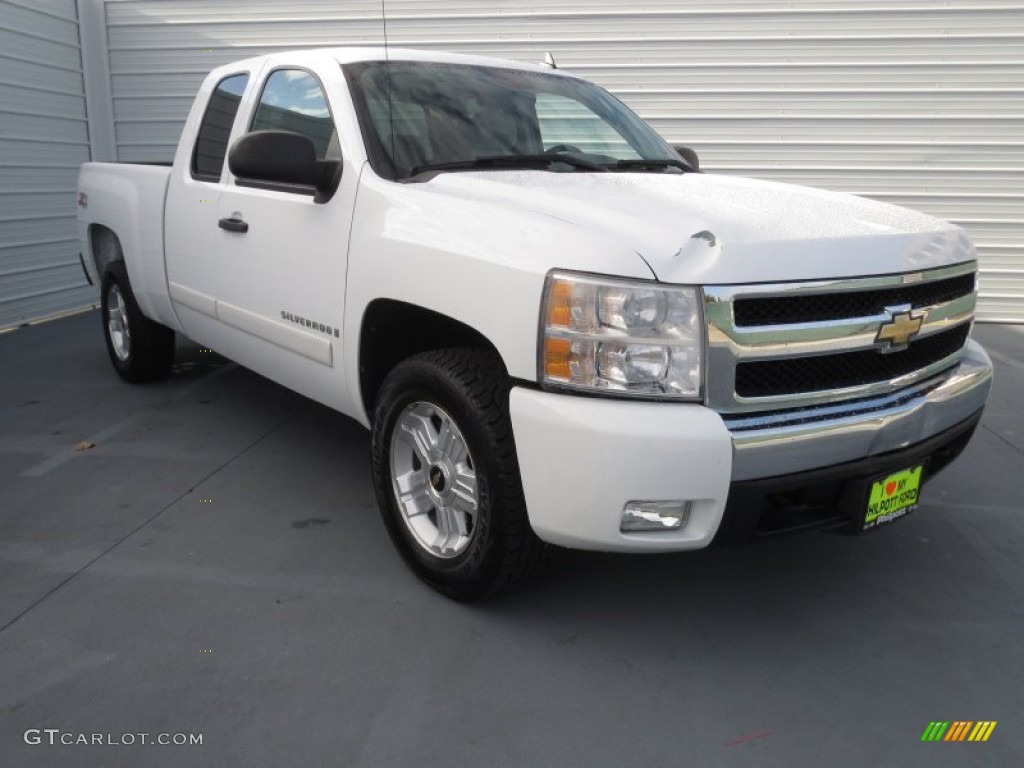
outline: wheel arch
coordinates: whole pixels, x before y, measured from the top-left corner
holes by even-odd
[[[361,404],[368,420],[372,423],[374,406],[381,386],[390,371],[399,363],[415,354],[444,348],[461,347],[485,349],[493,353],[507,373],[507,368],[496,345],[482,333],[463,322],[442,313],[414,304],[398,300],[380,298],[369,303],[364,312],[360,328],[358,352],[358,369]]]
[[[101,281],[104,274],[111,264],[118,261],[124,261],[124,251],[120,239],[112,229],[104,225],[94,223],[89,225],[88,234],[88,241],[90,249],[90,254],[98,276]]]

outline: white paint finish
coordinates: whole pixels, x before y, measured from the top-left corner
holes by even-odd
[[[1024,84],[1024,13],[1019,0],[856,2],[852,0],[798,0],[780,4],[765,0],[654,0],[635,7],[610,0],[497,0],[386,0],[389,39],[393,45],[494,55],[535,63],[552,50],[562,68],[584,75],[615,92],[668,138],[695,146],[709,171],[815,185],[916,208],[925,192],[943,192],[947,197],[920,210],[967,226],[978,244],[982,272],[980,318],[1024,320],[1024,294],[1017,281],[996,269],[1006,258],[1024,270]],[[135,0],[107,3],[121,159],[169,159],[192,92],[210,67],[243,56],[300,46],[375,43],[382,39],[379,2],[306,0],[285,5],[264,0],[193,2],[182,0]],[[975,222],[963,212],[982,191],[1001,213],[996,224]],[[146,119],[154,92],[168,95],[180,111],[168,104]]]
[[[651,271],[624,237],[607,238],[607,231],[583,227],[557,212],[542,212],[524,203],[530,194],[522,189],[505,197],[454,193],[442,175],[427,183],[397,184],[378,179],[368,167],[364,172],[355,215],[349,256],[348,291],[345,304],[346,356],[350,361],[357,355],[358,331],[366,307],[377,298],[398,300],[431,309],[473,327],[490,340],[500,352],[511,375],[532,381],[536,376],[536,348],[541,296],[546,273],[553,268],[593,271],[650,280]],[[349,366],[349,387],[358,386],[358,369]]]
[[[90,159],[77,21],[74,0],[56,0],[43,4],[0,0],[0,328],[80,308],[96,300],[97,291],[86,282],[78,257],[74,203],[76,168]]]
[[[79,183],[79,192],[88,195],[89,207],[80,211],[78,232],[79,246],[84,254],[95,263],[88,228],[93,225],[103,226],[114,232],[119,239],[134,294],[144,314],[170,327],[179,329],[169,300],[164,258],[164,206],[170,172],[168,167],[98,163],[87,163],[82,168]]]
[[[270,340],[287,354],[264,350],[247,364],[255,370],[279,381],[282,374],[296,379],[298,391],[343,411],[354,409],[345,385],[340,330],[343,326],[347,244],[361,165],[365,158],[348,91],[336,61],[325,53],[295,53],[231,64],[210,74],[185,128],[190,140],[182,142],[176,157],[167,215],[168,271],[172,279],[204,290],[218,297],[218,314],[228,327],[206,328],[204,322],[190,328],[191,319],[183,315],[181,321],[190,334],[219,349],[232,349],[249,341],[240,339],[235,329]],[[226,166],[221,184],[194,181],[188,172],[193,137],[205,108],[208,92],[224,77],[245,70],[251,75],[232,128],[231,142],[247,130],[265,78],[280,65],[304,67],[319,75],[338,127],[344,167],[340,186],[330,201],[319,205],[311,196],[237,186]],[[286,311],[340,331],[336,338],[295,326],[281,316]],[[245,235],[218,229],[218,219],[238,216],[251,225]]]
[[[544,541],[572,548],[611,551],[652,552],[697,549],[708,545],[718,528],[728,495],[732,466],[732,437],[717,414],[699,405],[644,403],[576,397],[514,387],[510,397],[510,410],[531,527]],[[688,523],[680,531],[623,535],[619,529],[621,512],[627,501],[665,501],[686,500],[693,502]]]
[[[553,216],[626,251],[635,250],[646,260],[660,280],[673,283],[710,284],[822,279],[928,269],[973,259],[973,251],[965,233],[940,220],[894,206],[822,190],[733,177],[692,174],[555,174],[531,171],[443,174],[424,184],[465,203],[474,201],[531,212],[538,217]],[[690,237],[705,230],[715,234],[715,245]],[[596,254],[587,263],[590,271],[602,271],[603,259]]]
[[[344,50],[281,55],[229,65],[211,72],[189,117],[173,170],[142,166],[85,166],[82,190],[95,192],[88,218],[127,233],[127,249],[146,265],[130,267],[151,311],[175,327],[160,271],[159,238],[143,236],[160,230],[163,186],[171,178],[166,221],[167,273],[173,283],[268,319],[287,311],[345,331],[340,347],[343,382],[317,367],[306,370],[299,391],[331,393],[324,402],[365,421],[358,393],[358,337],[365,309],[376,299],[403,301],[448,315],[478,330],[496,346],[512,376],[528,380],[536,376],[536,330],[544,276],[555,268],[694,284],[823,279],[931,268],[968,260],[974,255],[965,232],[937,219],[884,204],[825,191],[724,176],[655,174],[553,174],[531,171],[441,174],[423,183],[397,184],[380,180],[364,165],[365,157],[352,106],[337,61],[379,58],[379,50]],[[227,171],[221,184],[192,181],[189,170],[192,142],[210,90],[222,77],[245,70],[253,74],[232,129],[233,138],[245,130],[263,74],[284,63],[309,67],[322,78],[342,137],[345,169],[339,191],[327,206],[287,193],[236,187]],[[230,328],[189,312],[180,316],[186,332],[214,348],[229,350],[240,341]],[[274,379],[293,362],[254,353],[247,364]],[[248,234],[221,232],[215,220],[239,213],[251,226]],[[714,247],[691,235],[707,230],[716,235]],[[395,59],[422,55],[393,49]],[[209,315],[206,303],[192,306]]]
[[[290,327],[278,321],[222,301],[216,301],[216,317],[226,324],[329,368],[333,366],[332,342],[328,339],[300,329]]]
[[[288,61],[316,68],[325,84],[342,133],[342,150],[351,169],[343,175],[342,186],[328,206],[315,206],[310,197],[236,188],[226,169],[223,184],[193,181],[189,171],[193,139],[213,86],[224,76],[246,70],[252,76],[236,117],[233,134],[243,133],[260,86],[259,71],[273,66],[274,61],[242,62],[211,74],[196,101],[173,168],[138,165],[88,164],[82,168],[81,190],[90,196],[90,207],[82,212],[81,237],[91,223],[106,225],[121,237],[130,277],[146,314],[230,355],[239,362],[310,397],[344,411],[354,410],[344,386],[344,371],[336,366],[333,340],[291,325],[280,316],[283,309],[341,326],[341,304],[344,294],[345,248],[362,155],[353,112],[336,62],[321,55],[294,55]],[[232,194],[231,206],[244,205],[254,225],[239,249],[231,249],[229,235],[218,228],[220,199],[224,194]],[[309,216],[317,215],[334,228],[295,238],[296,224],[302,224],[299,208]],[[166,213],[166,274],[164,255],[164,197],[170,181]],[[304,298],[288,288],[309,288]],[[284,270],[267,279],[275,263]],[[308,254],[314,263],[302,266],[301,256]],[[258,250],[248,254],[243,244],[251,244]],[[177,303],[172,309],[168,291]],[[310,307],[309,294],[318,299]]]
[[[551,174],[532,170],[439,174],[426,182],[396,183],[379,179],[368,165],[338,61],[377,58],[380,52],[349,50],[283,54],[230,66],[211,74],[190,116],[172,168],[91,163],[83,166],[81,187],[91,201],[80,217],[82,235],[93,222],[109,226],[121,237],[131,278],[145,313],[174,327],[177,322],[195,339],[291,389],[367,423],[359,392],[358,342],[365,310],[376,299],[403,301],[447,315],[478,330],[496,347],[512,377],[529,381],[536,377],[538,315],[545,276],[553,268],[698,284],[822,279],[925,269],[963,261],[974,253],[966,232],[923,214],[840,194],[757,180],[690,174]],[[733,470],[733,439],[718,415],[699,405],[574,397],[515,387],[510,406],[531,525],[545,541],[581,548],[651,552],[700,548],[710,543],[722,518]],[[339,189],[328,203],[280,191],[239,187],[227,171],[218,184],[190,186],[191,145],[210,88],[222,77],[246,67],[254,72],[233,125],[232,139],[245,130],[264,76],[277,66],[304,66],[320,76],[339,132],[345,168]],[[621,510],[628,501],[690,501],[690,519],[680,532],[621,534]],[[240,216],[250,224],[247,234],[220,232],[215,219]],[[317,328],[291,326],[288,311],[315,321]],[[198,194],[206,197],[190,209],[189,198]],[[706,229],[713,239],[691,237]],[[394,50],[396,58],[418,55]]]
[[[249,75],[249,86],[262,69],[264,64],[249,60],[210,72],[194,97],[194,104],[183,127],[173,166],[170,172],[173,183],[169,184],[165,218],[177,225],[164,228],[167,279],[213,296],[218,296],[220,276],[216,252],[220,238],[218,207],[223,186],[219,183],[194,179],[191,173],[191,162],[196,136],[212,92],[225,77],[241,74]],[[232,135],[238,135],[252,101],[251,88],[244,94],[232,126]],[[185,317],[180,317],[183,330],[195,338],[200,338]],[[216,347],[213,340],[207,339],[207,344]]]
[[[168,285],[170,299],[175,303],[200,313],[210,318],[217,319],[217,301],[214,296],[186,287],[171,280]]]
[[[359,420],[360,416],[355,405],[350,404],[344,386],[344,372],[334,359],[336,352],[340,356],[340,344],[334,343],[331,354],[334,364],[331,368],[297,354],[293,350],[272,344],[263,338],[228,325],[222,321],[196,312],[179,304],[176,309],[183,325],[191,329],[189,333],[190,338],[227,356],[235,363],[259,373],[281,385]],[[312,370],[322,371],[323,375],[310,375]]]

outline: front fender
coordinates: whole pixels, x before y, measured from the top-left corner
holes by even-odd
[[[638,254],[602,240],[599,236],[563,219],[489,201],[468,200],[432,190],[430,183],[406,184],[384,181],[366,171],[357,200],[350,249],[345,321],[345,355],[349,368],[347,380],[353,391],[358,391],[358,343],[361,320],[368,305],[375,299],[388,298],[433,310],[474,328],[495,346],[512,378],[535,381],[539,312],[546,273],[555,268],[647,279],[654,276]]]

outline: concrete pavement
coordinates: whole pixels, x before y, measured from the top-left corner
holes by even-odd
[[[1024,331],[983,325],[975,332],[998,364],[996,387],[982,426],[962,458],[926,488],[922,509],[883,532],[856,538],[814,533],[756,545],[673,556],[619,556],[560,552],[540,580],[509,596],[480,606],[456,605],[423,586],[401,565],[379,521],[369,480],[368,434],[357,424],[191,344],[182,344],[175,375],[165,383],[135,387],[120,382],[109,365],[95,312],[0,335],[0,768],[38,766],[778,766],[1008,766],[1024,758]],[[987,744],[921,744],[920,737],[930,720],[998,720]],[[136,741],[130,745],[73,745],[25,744],[29,728]],[[140,744],[140,734],[202,734],[202,745]]]

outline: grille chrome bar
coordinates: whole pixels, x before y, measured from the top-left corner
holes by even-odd
[[[901,354],[891,356],[879,354],[879,350],[869,347],[836,355],[824,355],[801,358],[788,358],[742,362],[736,367],[736,391],[738,395],[748,397],[764,397],[804,391],[827,391],[831,393],[914,373],[931,365],[955,358],[966,343],[970,327],[967,322],[943,332],[912,341]]]
[[[888,395],[793,411],[727,416],[725,422],[733,436],[734,446],[733,481],[782,475],[855,460],[899,449],[926,439],[968,419],[985,405],[991,386],[991,362],[979,345],[970,342],[957,365],[940,375]]]
[[[930,306],[941,304],[973,292],[975,277],[971,272],[946,278],[913,283],[905,283],[893,288],[884,288],[817,295],[813,301],[804,296],[741,298],[734,302],[734,316],[738,327],[760,326],[865,317],[874,315],[880,307],[901,305]]]
[[[959,327],[969,330],[976,306],[976,261],[971,261],[925,272],[864,278],[792,283],[717,286],[704,287],[705,313],[708,325],[707,404],[722,413],[739,413],[805,406],[884,394],[924,380],[953,365],[962,353],[963,345],[951,352],[940,343],[925,345],[943,356],[938,359],[922,359],[920,367],[908,372],[897,362],[904,346],[893,349],[891,366],[879,365],[880,379],[825,390],[812,380],[802,387],[797,380],[789,390],[754,396],[737,394],[737,367],[749,363],[819,358],[813,367],[819,371],[830,363],[826,356],[835,356],[838,363],[844,353],[889,352],[890,343],[878,340],[880,330],[900,312],[922,320],[912,343],[940,334],[947,335]],[[776,306],[790,307],[797,318],[808,316],[799,304],[803,298],[819,307],[825,304],[835,305],[839,319],[743,326],[736,324],[734,310],[737,301],[783,298]],[[871,314],[860,317],[844,316],[844,295],[859,308],[874,308]],[[958,285],[964,294],[950,297],[949,285]],[[894,299],[911,299],[911,303],[888,305]],[[873,291],[878,297],[876,306],[869,299]],[[884,375],[889,367],[893,375]]]
[[[949,371],[888,394],[875,397],[863,398],[800,408],[749,414],[736,414],[724,417],[724,421],[730,432],[739,435],[745,432],[793,427],[858,417],[901,406],[908,402],[927,395],[952,377]]]

